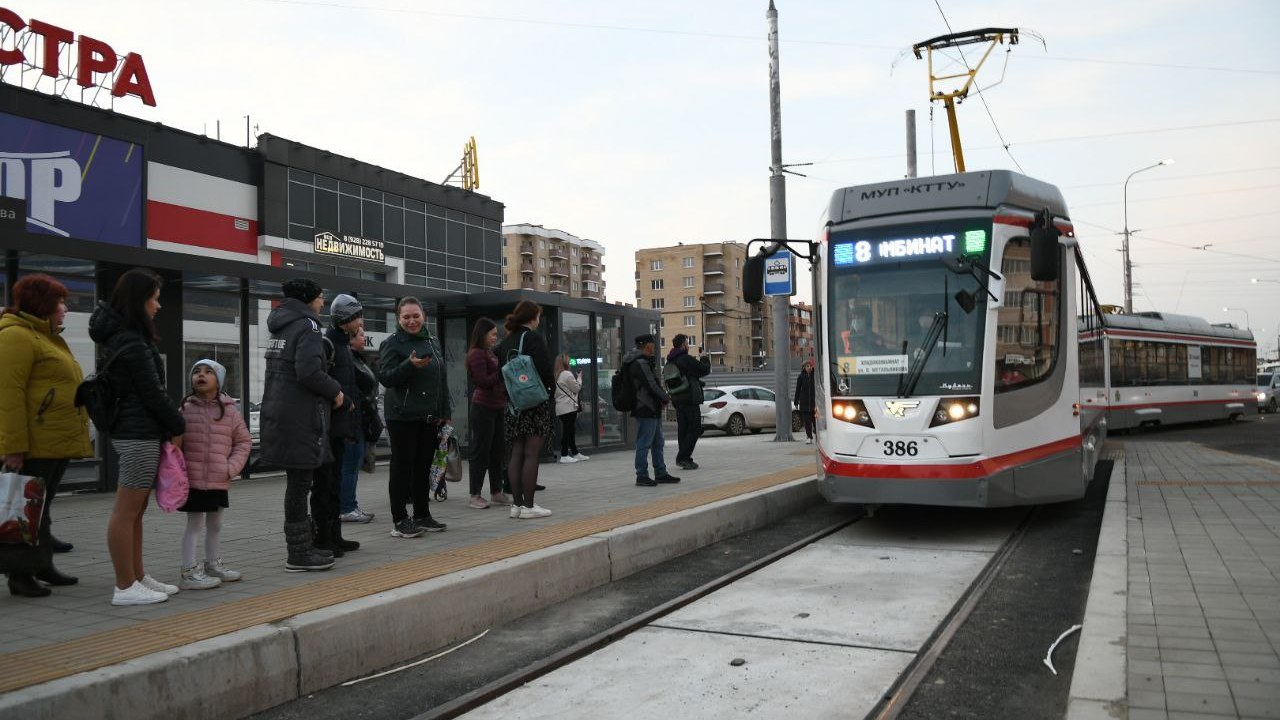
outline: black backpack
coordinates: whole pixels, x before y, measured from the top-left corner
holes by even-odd
[[[77,388],[74,401],[75,407],[84,407],[93,423],[100,432],[109,432],[112,424],[116,418],[123,395],[116,382],[108,372],[111,365],[125,350],[142,344],[137,342],[129,342],[112,353],[97,372],[88,376]]]
[[[611,396],[613,408],[621,412],[629,412],[635,410],[637,400],[634,382],[630,375],[630,363],[624,363],[619,369],[615,371],[611,379]]]

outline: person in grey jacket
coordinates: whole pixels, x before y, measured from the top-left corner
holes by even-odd
[[[635,457],[636,486],[653,487],[660,483],[679,483],[680,479],[669,474],[664,461],[663,410],[671,399],[657,376],[656,365],[656,343],[652,334],[643,334],[635,338],[635,348],[624,357],[623,364],[636,391],[636,405],[632,413],[637,423],[637,435]],[[650,478],[648,471],[648,461],[651,453],[655,476]]]
[[[319,551],[313,546],[311,522],[308,513],[308,496],[317,468],[332,459],[328,435],[331,409],[342,407],[345,399],[338,382],[327,373],[327,360],[318,313],[324,302],[322,287],[307,278],[286,281],[282,287],[285,298],[267,317],[267,328],[272,333],[266,353],[266,372],[261,412],[262,462],[285,468],[287,479],[285,498],[285,530],[288,553],[285,569],[290,572],[330,569],[334,563],[332,554]]]

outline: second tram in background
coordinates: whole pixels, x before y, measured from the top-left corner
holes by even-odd
[[[1251,331],[1224,324],[1213,325],[1198,317],[1152,312],[1129,314],[1104,314],[1102,332],[1106,354],[1108,396],[1104,404],[1110,431],[1187,422],[1236,419],[1257,409],[1255,381],[1256,343]],[[1095,337],[1096,330],[1084,330],[1082,337]]]

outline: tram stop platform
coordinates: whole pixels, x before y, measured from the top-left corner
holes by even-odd
[[[1067,715],[1068,720],[1201,720],[1280,718],[1280,463],[1182,442],[1119,442],[1111,438],[1106,449],[1115,461],[1076,658]]]
[[[53,588],[52,596],[29,600],[0,593],[0,718],[84,718],[241,717],[412,659],[512,619],[512,607],[534,611],[706,545],[773,522],[818,502],[813,448],[800,443],[776,444],[771,435],[701,438],[694,456],[701,468],[682,472],[674,464],[675,442],[667,442],[665,456],[682,483],[648,488],[634,485],[633,451],[604,452],[577,464],[542,464],[537,502],[555,514],[539,520],[511,520],[507,508],[470,509],[467,482],[448,484],[449,499],[431,504],[432,515],[449,529],[412,539],[392,538],[387,496],[387,466],[361,476],[357,492],[361,508],[376,515],[370,524],[343,524],[344,537],[362,543],[327,572],[284,572],[283,476],[260,476],[233,484],[221,538],[226,566],[244,572],[243,580],[204,591],[182,591],[156,606],[114,607],[110,603],[114,577],[104,540],[113,494],[59,495],[52,509],[55,535],[75,545],[73,552],[54,556],[58,569],[80,579],[76,586]],[[144,566],[158,580],[177,584],[185,513],[163,514],[153,503],[144,520]]]

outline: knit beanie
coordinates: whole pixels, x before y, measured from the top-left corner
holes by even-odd
[[[282,284],[282,289],[283,295],[287,298],[297,299],[305,304],[309,304],[323,293],[323,289],[319,284],[312,280],[304,278],[297,278],[287,281]]]
[[[212,359],[201,359],[194,363],[189,374],[194,374],[196,368],[202,365],[208,366],[214,373],[217,379],[219,392],[225,392],[224,388],[226,373],[226,369],[223,365]]]

